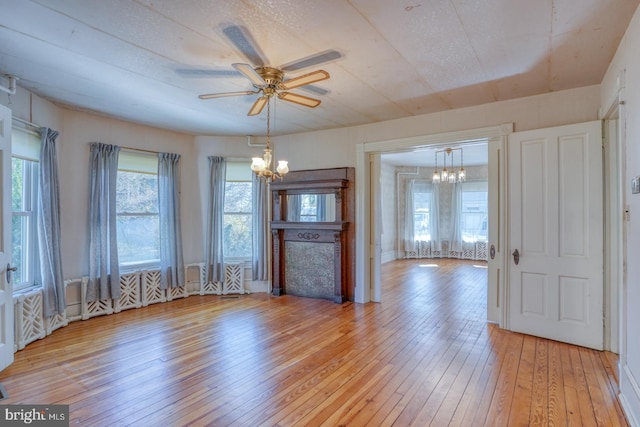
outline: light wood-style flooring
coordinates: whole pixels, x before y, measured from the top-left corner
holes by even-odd
[[[0,379],[10,397],[0,403],[70,404],[71,426],[430,426],[627,426],[617,398],[616,355],[501,330],[486,321],[486,264],[468,261],[436,260],[403,260],[383,265],[383,303],[337,305],[328,301],[288,296],[272,297],[262,293],[227,299],[217,296],[197,296],[73,323],[15,354],[15,363],[0,373]]]

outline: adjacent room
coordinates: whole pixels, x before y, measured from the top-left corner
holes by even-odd
[[[288,426],[640,425],[640,335],[632,333],[640,318],[639,265],[630,261],[640,246],[640,76],[640,0],[446,1],[421,3],[368,0],[319,2],[166,0],[96,1],[0,0],[0,173],[3,197],[0,248],[0,419],[24,421],[32,413],[65,425]]]

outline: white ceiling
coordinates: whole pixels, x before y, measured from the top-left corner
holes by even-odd
[[[361,0],[242,0],[0,0],[0,73],[18,76],[19,85],[55,102],[119,118],[198,135],[259,135],[265,133],[265,112],[252,118],[245,115],[257,95],[200,100],[198,94],[253,89],[245,77],[233,72],[232,62],[252,63],[223,32],[225,28],[243,29],[267,65],[279,67],[324,52],[334,57],[328,62],[287,73],[288,79],[322,67],[332,78],[315,84],[316,93],[300,88],[292,92],[319,98],[323,102],[315,110],[278,100],[275,109],[275,135],[364,124],[600,83],[639,0]]]

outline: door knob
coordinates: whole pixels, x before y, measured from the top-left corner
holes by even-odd
[[[6,267],[6,282],[9,283],[11,282],[11,278],[12,272],[13,272],[17,271],[17,267],[10,267],[12,266],[8,263]]]
[[[495,258],[496,250],[494,245],[492,244],[490,248],[490,258],[493,259]]]
[[[514,262],[517,266],[519,263],[519,259],[520,255],[518,249],[514,249],[516,250],[512,253],[513,256]]]

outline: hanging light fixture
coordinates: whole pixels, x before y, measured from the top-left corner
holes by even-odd
[[[262,158],[258,157],[253,157],[252,159],[251,170],[258,176],[267,180],[276,179],[282,179],[289,171],[287,160],[282,160],[278,161],[278,165],[275,172],[271,170],[272,152],[270,145],[270,104],[273,93],[267,94],[265,89],[265,96],[267,103],[267,122],[266,147]]]
[[[453,183],[466,181],[466,172],[463,166],[463,148],[446,148],[446,149],[435,151],[435,168],[432,180],[433,183]],[[454,151],[460,151],[460,167],[457,172],[454,167]],[[443,170],[438,170],[438,158],[439,154],[442,154],[443,160]],[[451,169],[446,168],[449,163]]]

